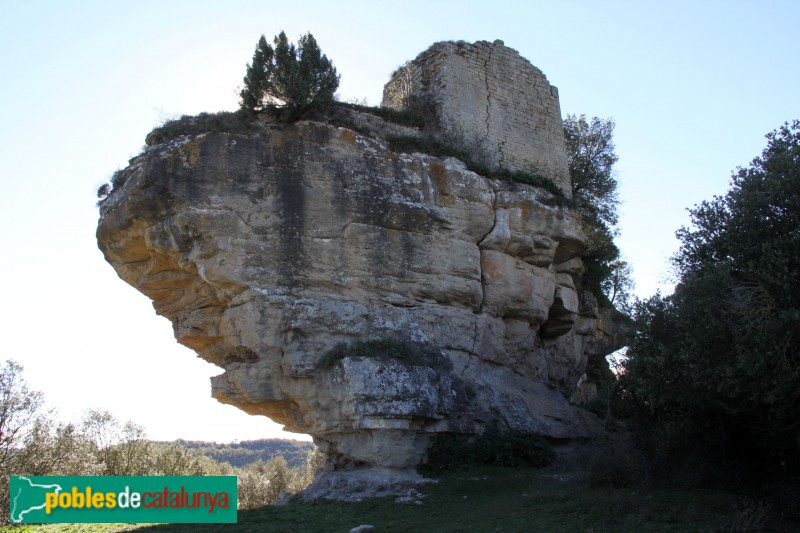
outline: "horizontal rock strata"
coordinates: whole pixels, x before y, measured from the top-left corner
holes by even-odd
[[[330,458],[329,470],[366,466],[402,471],[422,463],[433,436],[442,432],[476,434],[490,424],[558,439],[589,437],[599,428],[594,416],[567,403],[573,393],[589,356],[609,352],[614,334],[592,306],[581,305],[575,285],[585,240],[576,215],[570,208],[553,206],[553,197],[542,189],[488,179],[468,170],[456,159],[392,152],[381,139],[323,123],[301,122],[292,124],[257,124],[248,134],[211,132],[152,145],[123,171],[124,184],[102,203],[97,239],[102,252],[124,280],[151,298],[156,311],[172,322],[176,339],[225,371],[212,380],[212,396],[252,414],[266,415],[294,432],[309,433]],[[330,358],[336,345],[388,339],[424,348],[416,359],[384,357],[380,353]]]

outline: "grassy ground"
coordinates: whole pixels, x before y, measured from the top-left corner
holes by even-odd
[[[360,524],[372,524],[378,532],[549,532],[657,531],[670,532],[746,531],[757,525],[759,510],[740,496],[723,492],[688,491],[650,487],[620,488],[592,488],[579,481],[559,481],[557,472],[544,470],[484,467],[472,468],[442,477],[439,483],[425,487],[421,503],[395,503],[391,498],[370,500],[358,503],[294,504],[239,512],[237,525],[206,524],[140,526],[139,533],[191,532],[196,533],[224,531],[239,532],[346,532]],[[131,525],[98,524],[33,526],[11,529],[16,533],[86,532],[91,533],[129,530]]]

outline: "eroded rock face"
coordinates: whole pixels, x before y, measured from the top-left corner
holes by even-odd
[[[401,471],[422,463],[432,436],[440,432],[479,433],[489,424],[561,439],[591,436],[599,426],[594,416],[569,404],[589,355],[611,352],[614,337],[594,308],[580,303],[574,281],[582,266],[577,256],[586,244],[577,217],[569,208],[553,206],[549,193],[533,187],[490,180],[465,169],[459,160],[391,152],[380,139],[315,121],[292,124],[259,124],[248,134],[206,133],[151,146],[123,171],[127,181],[102,204],[97,236],[101,251],[123,279],[151,298],[157,312],[171,320],[177,340],[225,371],[212,380],[212,395],[249,413],[266,415],[295,432],[309,433],[330,457],[332,470],[364,465]],[[324,362],[325,354],[339,343],[388,338],[410,341],[429,347],[438,356],[420,362],[371,357],[352,357]]]

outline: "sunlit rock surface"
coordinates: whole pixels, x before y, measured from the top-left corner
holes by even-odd
[[[603,357],[621,344],[607,314],[599,313],[591,297],[576,290],[585,240],[577,214],[541,188],[489,179],[468,170],[460,160],[393,152],[381,135],[399,128],[348,110],[365,133],[320,122],[272,124],[261,118],[247,133],[206,132],[152,144],[120,174],[124,182],[101,205],[98,245],[122,279],[152,299],[156,311],[172,322],[176,339],[225,371],[212,380],[212,395],[249,413],[265,415],[294,432],[308,433],[329,456],[328,473],[373,470],[365,479],[399,479],[403,484],[424,459],[433,436],[441,433],[478,434],[490,425],[560,439],[591,437],[600,426],[593,414],[569,404],[590,357]],[[414,343],[424,355],[411,358],[368,356],[334,358],[328,352],[341,343],[387,339]],[[329,476],[329,484],[350,484]]]

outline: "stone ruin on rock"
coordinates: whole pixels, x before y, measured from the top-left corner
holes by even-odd
[[[493,169],[503,168],[513,171],[525,171],[549,177],[567,196],[571,194],[558,91],[556,87],[551,85],[544,74],[516,51],[504,45],[503,41],[497,40],[493,43],[439,42],[396,71],[384,89],[382,106],[399,109],[417,106],[424,107],[436,116],[435,135],[448,144],[459,147],[477,161]]]
[[[470,171],[458,159],[392,152],[385,133],[421,136],[421,131],[387,123],[372,115],[343,109],[361,132],[313,120],[278,125],[261,116],[245,131],[209,131],[154,141],[121,172],[124,180],[101,205],[97,236],[100,249],[121,278],[152,299],[157,312],[171,320],[177,340],[225,371],[212,380],[212,395],[249,413],[266,415],[292,431],[310,434],[330,459],[319,484],[333,491],[398,486],[412,480],[437,434],[477,435],[491,425],[556,439],[590,438],[600,427],[594,415],[569,403],[590,357],[603,357],[620,345],[609,316],[576,288],[585,240],[577,214],[542,188],[490,179]],[[438,43],[412,63],[419,73],[411,94],[430,94],[437,110],[439,134],[481,151],[492,165],[544,170],[564,191],[569,191],[557,93],[540,72],[512,50],[496,43]],[[396,358],[342,349],[365,342],[389,340],[414,347],[416,356]],[[391,81],[384,103],[391,103]]]

